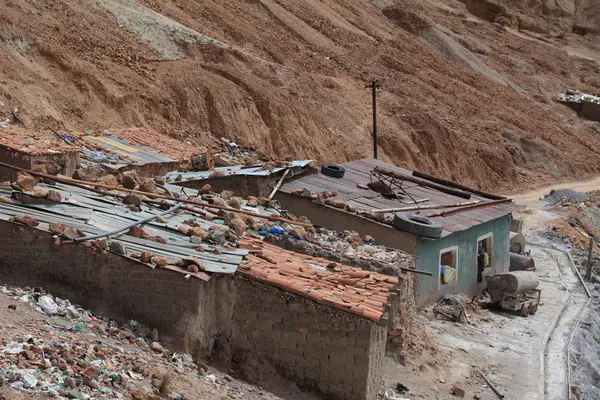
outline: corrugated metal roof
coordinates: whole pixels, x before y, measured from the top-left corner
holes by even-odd
[[[283,185],[279,191],[286,193],[290,193],[296,190],[307,188],[314,192],[322,192],[333,189],[337,191],[336,199],[343,200],[360,210],[384,209],[391,208],[406,207],[414,205],[410,199],[406,197],[406,202],[401,202],[395,198],[387,198],[374,191],[358,188],[358,184],[366,184],[372,181],[370,172],[376,167],[382,167],[406,175],[412,175],[412,171],[384,163],[378,160],[365,159],[346,163],[341,165],[346,171],[343,178],[333,178],[320,173],[302,176]],[[465,230],[474,226],[503,216],[524,208],[513,203],[507,203],[468,210],[443,217],[434,217],[433,219],[438,221],[444,225],[443,237],[454,232]],[[418,205],[431,205],[454,204],[466,202],[464,198],[445,193],[429,187],[424,187],[412,182],[404,181],[403,188],[416,199],[430,199]],[[446,208],[442,209],[429,209],[421,213],[426,214],[452,210],[454,208]],[[491,201],[473,193],[470,201],[474,200]],[[284,204],[293,212],[293,204]],[[326,221],[321,222],[326,226]],[[343,211],[331,208],[339,212]]]
[[[83,136],[83,139],[96,145],[101,146],[110,150],[113,152],[122,156],[127,160],[131,159],[134,164],[141,165],[153,163],[177,162],[175,160],[139,146],[130,143],[114,135],[104,135],[102,136]],[[131,164],[129,163],[117,163],[113,164],[109,163],[102,164],[114,168],[118,168]]]
[[[24,204],[15,200],[10,203],[0,201],[0,220],[9,220],[12,216],[29,215],[40,223],[39,229],[47,230],[50,223],[63,223],[71,227],[80,229],[88,235],[102,233],[116,229],[135,221],[159,214],[162,210],[152,206],[142,205],[142,212],[133,212],[121,203],[106,196],[101,196],[80,188],[58,184],[54,186],[38,184],[39,186],[60,191],[64,202],[53,204],[42,203],[32,204]],[[233,274],[248,251],[239,249],[226,248],[221,246],[210,246],[206,243],[196,244],[190,242],[190,238],[176,229],[186,221],[194,218],[192,214],[179,213],[167,215],[168,223],[160,223],[153,221],[144,224],[143,229],[151,236],[159,236],[167,240],[165,244],[121,234],[115,235],[111,239],[125,244],[129,255],[135,252],[149,251],[156,255],[165,256],[173,263],[183,257],[197,257],[209,272]],[[207,229],[216,223],[197,219],[197,223]],[[10,197],[12,190],[8,188],[0,188],[0,194]],[[210,251],[197,252],[198,247],[208,250],[217,247],[220,251],[218,255]]]
[[[217,172],[222,173],[226,176],[238,175],[247,176],[268,176],[284,170],[288,168],[305,167],[315,160],[300,160],[290,162],[290,165],[274,169],[271,171],[262,167],[247,168],[247,167],[241,165],[226,167],[221,167],[204,171],[180,172],[178,171],[170,172],[164,177],[170,177],[173,182],[176,176],[182,175],[182,181],[191,181],[208,179],[212,174]]]

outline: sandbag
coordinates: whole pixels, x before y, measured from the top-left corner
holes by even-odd
[[[535,263],[533,259],[529,257],[520,254],[516,254],[511,252],[510,255],[510,262],[509,271],[530,271],[535,270]]]

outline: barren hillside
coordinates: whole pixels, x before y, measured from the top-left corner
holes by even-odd
[[[592,123],[580,120],[573,111],[551,101],[556,92],[569,88],[600,92],[600,48],[597,33],[600,28],[600,0],[461,0],[371,0],[238,0],[218,1],[142,0],[6,0],[0,15],[0,98],[5,112],[9,105],[19,106],[25,122],[33,127],[78,130],[139,126],[163,134],[202,142],[208,133],[227,137],[277,156],[314,157],[324,161],[339,162],[371,155],[370,126],[370,94],[363,84],[370,76],[380,79],[382,87],[379,96],[380,155],[388,161],[498,190],[594,174],[600,172],[600,136]]]

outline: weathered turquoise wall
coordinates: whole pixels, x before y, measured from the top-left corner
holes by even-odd
[[[417,292],[417,305],[422,306],[434,302],[446,295],[452,293],[462,293],[472,296],[480,292],[485,288],[485,277],[482,283],[477,283],[477,244],[478,238],[493,233],[493,252],[492,265],[484,271],[484,275],[508,271],[510,259],[509,254],[510,232],[510,214],[502,217],[460,232],[435,240],[425,239],[417,243],[417,269],[432,272],[433,276],[418,275]],[[458,276],[456,283],[444,285],[440,283],[440,270],[439,261],[441,249],[458,246],[457,256]]]

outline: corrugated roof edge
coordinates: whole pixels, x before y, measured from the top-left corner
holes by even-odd
[[[179,270],[174,266],[168,265],[163,268],[165,269],[180,273],[186,275],[190,275],[204,281],[208,281],[211,277],[207,273],[203,272],[194,273],[189,271]],[[43,232],[47,234],[51,237],[54,235],[51,232],[41,228],[28,226],[28,225],[8,220],[0,220],[0,222],[7,222],[16,226],[27,228],[36,231]],[[107,249],[106,251],[121,257],[135,262],[139,264],[147,267],[151,269],[155,269],[156,267],[142,262],[135,258]],[[78,242],[73,242],[68,245],[77,245],[85,247],[90,247],[89,242],[77,243]]]

